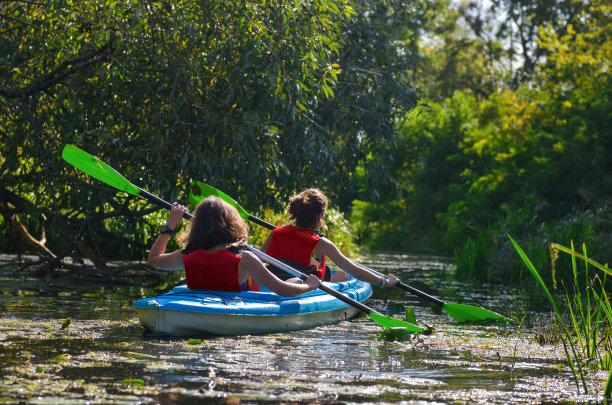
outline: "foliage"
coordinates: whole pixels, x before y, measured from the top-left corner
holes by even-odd
[[[267,206],[278,209],[284,197],[305,186],[325,186],[332,195],[368,152],[395,136],[393,121],[413,104],[403,102],[415,96],[406,79],[397,73],[407,69],[411,53],[396,61],[390,35],[365,35],[382,27],[382,19],[405,3],[364,1],[352,5],[345,1],[290,1],[120,2],[96,0],[89,1],[5,2],[0,12],[0,28],[4,39],[0,45],[0,148],[12,153],[0,156],[0,210],[5,225],[12,224],[0,249],[22,251],[14,220],[24,225],[39,250],[45,244],[60,257],[80,248],[98,256],[139,257],[155,235],[160,215],[137,198],[121,195],[73,170],[59,158],[63,145],[71,143],[104,160],[135,184],[167,200],[186,200],[185,186],[193,179],[205,181],[242,199],[253,213]],[[372,58],[363,72],[359,68],[364,53]],[[356,40],[366,52],[354,54]]]
[[[503,64],[505,35],[496,35],[498,10],[503,7],[486,9],[479,3],[472,1],[451,2],[450,0],[429,1],[423,17],[423,29],[427,33],[420,38],[421,54],[420,63],[414,73],[414,78],[427,98],[439,102],[451,97],[458,90],[468,91],[478,98],[485,99],[507,80],[508,68]]]
[[[560,264],[553,270],[548,252],[548,245],[554,241],[560,241],[568,244],[572,242],[589,245],[592,256],[605,257],[612,249],[612,210],[605,204],[597,209],[573,212],[561,220],[547,221],[528,207],[522,209],[505,212],[500,215],[498,222],[487,227],[479,229],[474,236],[466,238],[464,243],[455,250],[455,259],[458,277],[465,280],[484,280],[508,283],[522,283],[527,276],[517,259],[512,246],[505,238],[506,233],[520,236],[515,239],[523,245],[526,252],[534,264],[540,271],[541,277],[549,284],[554,283],[553,272],[558,282],[570,283],[574,279],[568,258],[559,258]]]
[[[596,2],[574,14],[567,15],[568,24],[559,30],[557,25],[539,26],[538,46],[547,55],[546,60],[534,67],[532,80],[516,89],[500,88],[485,98],[475,96],[472,89],[458,90],[442,102],[426,101],[399,123],[403,136],[389,149],[396,163],[389,170],[400,186],[401,195],[388,194],[381,201],[356,203],[353,216],[359,223],[359,235],[371,246],[420,252],[458,253],[458,267],[463,267],[469,277],[490,280],[498,278],[491,266],[500,264],[495,258],[500,233],[513,223],[521,227],[521,233],[514,233],[518,239],[527,241],[535,247],[540,246],[547,237],[575,230],[590,238],[607,226],[589,230],[588,224],[575,229],[571,218],[580,217],[582,211],[594,213],[608,203],[612,188],[611,174],[610,99],[610,39],[609,7],[602,2]],[[377,230],[371,233],[372,223]]]
[[[359,235],[367,238],[371,228],[377,229],[372,237],[375,241],[371,246],[376,248],[416,250],[440,248],[443,226],[437,224],[437,216],[468,191],[467,185],[462,176],[465,157],[462,156],[461,143],[465,135],[465,129],[474,119],[475,100],[471,97],[458,93],[453,99],[446,100],[444,104],[433,103],[420,107],[418,113],[414,113],[402,123],[401,128],[403,135],[392,153],[397,157],[391,170],[400,185],[402,194],[398,195],[389,194],[386,200],[370,204],[363,202],[355,202],[353,218],[368,227]],[[456,225],[448,220],[445,225],[448,233]],[[455,202],[452,208],[459,210],[459,202]]]
[[[345,205],[339,200],[339,206],[345,210],[354,196],[351,177],[358,164],[363,169],[362,176],[367,189],[364,194],[370,199],[374,199],[394,188],[394,180],[389,174],[389,166],[393,164],[389,146],[395,144],[397,136],[396,121],[417,104],[416,90],[406,72],[414,67],[418,51],[415,40],[422,10],[421,1],[364,1],[352,2],[357,15],[347,24],[343,32],[343,43],[338,56],[338,64],[343,68],[333,98],[322,100],[315,112],[318,119],[329,124],[325,129],[339,135],[329,146],[321,146],[321,151],[328,153],[333,149],[332,162],[334,167],[320,183],[331,183],[327,188],[331,195],[344,195]],[[381,116],[393,118],[381,120]]]
[[[533,277],[544,291],[548,298],[556,319],[561,326],[563,332],[570,346],[571,355],[566,348],[566,356],[577,385],[581,382],[585,392],[588,392],[588,389],[583,370],[581,360],[578,354],[577,346],[571,336],[571,334],[564,322],[563,317],[557,305],[553,296],[540,276],[538,271],[531,262],[526,254],[509,234],[508,237],[519,255],[531,273]]]
[[[519,245],[512,237],[508,235],[510,241],[522,260],[545,293],[553,309],[555,318],[561,329],[567,360],[572,370],[578,389],[580,381],[585,392],[588,392],[584,374],[585,367],[590,361],[592,369],[609,369],[609,353],[611,348],[612,324],[612,312],[610,308],[610,300],[606,292],[605,283],[607,275],[612,275],[612,270],[605,265],[600,264],[587,257],[586,246],[582,244],[582,254],[575,251],[572,243],[570,249],[553,242],[550,246],[553,263],[558,259],[560,251],[570,255],[573,280],[564,284],[565,292],[565,300],[562,307],[557,305],[555,297],[548,289],[539,272]],[[592,277],[589,273],[589,263],[605,274],[603,278],[598,275]],[[580,259],[584,266],[584,270],[578,270],[578,265],[576,259]],[[609,397],[609,376],[604,395]],[[569,329],[566,325],[566,321],[570,324]],[[553,288],[556,284],[553,279]]]
[[[498,89],[515,89],[536,79],[538,66],[546,62],[551,50],[537,39],[543,26],[560,37],[565,37],[573,31],[588,32],[592,29],[589,22],[592,17],[599,18],[601,24],[606,14],[602,1],[591,2],[546,0],[530,0],[477,2],[473,0],[452,1],[448,0],[433,0],[426,3],[421,21],[425,34],[421,36],[421,63],[415,72],[414,81],[418,83],[427,97],[438,102],[450,97],[458,90],[469,92],[480,100],[485,100]],[[574,40],[570,34],[568,40]]]

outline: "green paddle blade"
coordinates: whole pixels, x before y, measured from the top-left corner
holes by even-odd
[[[62,154],[62,158],[69,163],[91,176],[117,189],[133,195],[139,195],[140,189],[133,185],[118,172],[99,159],[83,151],[72,145],[66,145],[63,150]]]
[[[449,303],[445,303],[442,308],[446,313],[459,322],[475,322],[487,320],[498,320],[506,322],[510,322],[511,320],[501,315],[486,309],[472,305]]]
[[[368,315],[370,318],[384,328],[388,330],[399,327],[404,328],[411,333],[421,333],[425,330],[421,328],[408,322],[393,318],[384,316],[376,312],[372,311]]]
[[[189,198],[190,203],[194,205],[198,204],[208,196],[216,196],[220,198],[237,209],[239,213],[243,219],[248,220],[250,215],[234,200],[230,197],[219,190],[205,183],[198,181],[194,181],[190,187]]]

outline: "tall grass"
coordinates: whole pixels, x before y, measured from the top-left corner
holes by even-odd
[[[517,256],[514,248],[505,235],[510,234],[520,243],[532,262],[541,272],[541,277],[547,282],[552,282],[552,271],[548,253],[548,246],[555,241],[568,244],[573,240],[588,246],[592,256],[602,257],[612,249],[612,209],[606,205],[597,209],[580,211],[576,211],[561,220],[548,221],[527,207],[519,209],[509,209],[493,224],[487,228],[478,230],[472,235],[466,237],[455,251],[456,277],[471,282],[499,282],[517,284],[522,284],[532,278]],[[556,275],[558,280],[573,282],[573,276],[569,257],[561,257]]]
[[[556,271],[559,250],[570,255],[573,278],[570,288],[566,286],[566,282],[562,280],[565,292],[564,306],[560,309],[539,272],[525,253],[514,239],[508,235],[510,241],[522,260],[545,293],[550,303],[556,320],[563,335],[562,339],[568,363],[571,369],[578,388],[582,382],[583,391],[588,392],[585,376],[585,366],[595,370],[601,368],[610,370],[612,325],[612,309],[609,298],[605,290],[605,283],[608,274],[612,274],[611,269],[587,257],[586,248],[583,244],[582,253],[576,252],[572,244],[570,249],[555,243],[550,245],[553,273]],[[607,399],[612,391],[612,371],[608,378],[604,394]],[[593,277],[589,273],[589,265],[593,266],[603,272],[602,277],[597,274]],[[578,280],[581,273],[576,258],[584,264],[584,280]],[[553,275],[553,285],[555,280]]]
[[[569,313],[569,318],[579,345],[585,359],[596,360],[598,357],[598,332],[604,318],[602,316],[603,312],[597,305],[596,297],[590,293],[595,291],[596,281],[600,281],[597,276],[591,280],[589,275],[588,262],[585,262],[584,281],[584,285],[590,286],[583,291],[579,288],[578,271],[576,261],[576,256],[572,255],[572,268],[574,276],[573,291],[572,295],[565,285],[564,286],[566,300]],[[583,246],[584,257],[586,258],[586,248]],[[570,250],[574,251],[573,243]],[[559,249],[553,247],[552,250]],[[601,285],[604,295],[603,285]],[[553,252],[553,260],[555,255]]]

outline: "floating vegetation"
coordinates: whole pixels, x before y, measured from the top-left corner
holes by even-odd
[[[133,387],[143,387],[144,385],[144,381],[141,379],[128,378],[123,380],[122,379],[122,384]]]
[[[387,329],[383,329],[382,331],[378,332],[378,336],[379,340],[382,340],[390,342],[395,341],[409,341],[412,337],[411,333],[404,328],[398,327]]]
[[[71,318],[70,317],[65,319],[61,326],[61,330],[67,329],[69,327],[71,320]]]
[[[148,293],[124,287],[84,288],[79,292],[68,281],[63,287],[55,280],[52,286],[42,285],[40,280],[26,281],[5,276],[0,285],[0,403],[172,403],[328,403],[431,402],[493,404],[543,402],[583,404],[602,401],[608,370],[586,370],[585,379],[590,393],[578,392],[561,341],[537,343],[532,333],[514,326],[460,324],[445,316],[433,315],[428,307],[406,294],[399,295],[396,314],[415,317],[422,325],[432,325],[430,335],[398,333],[380,338],[381,327],[365,318],[310,330],[257,336],[177,338],[159,337],[145,338],[132,307],[134,300]],[[384,311],[387,298],[380,295],[367,301],[375,309]],[[15,285],[31,294],[14,296]],[[453,296],[453,300],[467,302],[470,297]],[[413,268],[410,276],[417,282],[419,278]],[[496,309],[490,302],[482,299],[483,305]],[[57,291],[72,291],[67,295],[58,295]],[[61,329],[69,317],[70,326]],[[405,266],[406,262],[396,262],[397,267]]]

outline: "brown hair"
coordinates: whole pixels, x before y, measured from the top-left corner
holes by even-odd
[[[183,253],[188,253],[198,249],[208,250],[222,243],[227,245],[245,240],[248,236],[248,226],[236,209],[218,197],[214,196],[209,196],[197,205],[190,231],[187,237],[187,245]]]
[[[328,199],[322,191],[316,188],[309,188],[289,198],[289,213],[291,218],[295,221],[295,225],[299,227],[314,229],[318,224],[322,215],[325,213],[328,203]]]

